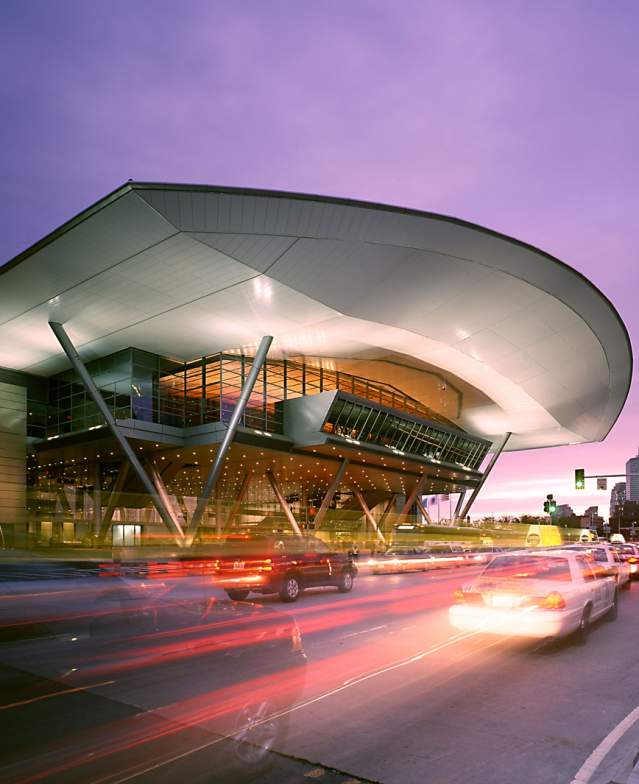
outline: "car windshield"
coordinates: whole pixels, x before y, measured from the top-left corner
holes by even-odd
[[[508,556],[496,556],[486,568],[482,574],[482,578],[489,578],[515,580],[542,580],[567,582],[571,580],[570,567],[567,558],[523,555],[510,555]]]

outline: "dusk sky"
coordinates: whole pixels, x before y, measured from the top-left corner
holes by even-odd
[[[119,2],[4,0],[0,5],[1,175],[0,264],[128,179],[260,187],[365,199],[443,213],[472,221],[536,245],[584,273],[615,304],[629,331],[635,352],[638,328],[637,217],[639,213],[638,3],[634,2],[549,1],[333,2]],[[573,490],[573,469],[584,466],[587,474],[620,473],[639,445],[639,402],[634,384],[624,411],[605,443],[505,455],[496,467],[473,513],[539,513],[547,492],[579,512],[595,503],[607,517],[609,492],[595,492],[593,479],[582,494]]]

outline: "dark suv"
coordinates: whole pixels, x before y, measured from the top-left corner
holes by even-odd
[[[252,592],[264,594],[277,593],[284,602],[295,602],[303,589],[319,586],[335,586],[341,592],[351,592],[357,570],[351,556],[345,553],[331,550],[322,540],[311,536],[276,535],[268,536],[228,538],[222,552],[216,559],[216,574],[231,599],[243,600]]]

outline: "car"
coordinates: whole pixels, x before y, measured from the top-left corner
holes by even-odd
[[[628,565],[630,580],[639,578],[639,546],[631,543],[627,543],[612,546],[618,554],[620,559]]]
[[[199,748],[207,749],[204,761],[213,777],[256,776],[270,765],[272,748],[287,738],[287,710],[301,698],[307,664],[299,630],[293,618],[273,608],[231,601],[207,574],[185,573],[168,561],[139,576],[140,566],[111,564],[104,568],[74,568],[66,564],[28,564],[0,571],[0,674],[1,688],[0,780],[80,781],[127,778],[132,767],[160,762],[167,754],[179,757]]]
[[[425,571],[435,566],[436,562],[433,557],[424,547],[403,546],[391,547],[383,553],[372,555],[367,564],[374,574],[416,571]]]
[[[427,551],[433,562],[433,568],[440,568],[457,567],[469,564],[473,562],[469,553],[465,551],[462,545],[454,543],[439,543],[430,546]]]
[[[582,544],[568,545],[564,549],[586,553],[593,561],[596,568],[605,570],[613,576],[622,590],[629,590],[631,586],[630,577],[630,565],[620,558],[618,551],[611,544],[591,543],[586,545]]]
[[[350,553],[332,550],[318,537],[280,534],[273,536],[243,536],[227,538],[214,558],[209,559],[213,566],[218,584],[223,586],[231,599],[239,601],[246,599],[251,592],[262,594],[278,594],[283,602],[295,602],[303,590],[323,586],[335,586],[341,593],[351,592],[358,570]]]
[[[503,552],[503,548],[487,545],[468,550],[466,554],[468,560],[477,563],[487,563],[497,554]]]
[[[452,625],[460,631],[539,639],[551,639],[575,634],[579,642],[585,642],[592,621],[606,615],[611,621],[617,617],[618,588],[614,578],[606,571],[593,569],[591,559],[584,553],[565,550],[523,551],[497,554],[476,579],[455,592],[455,603],[449,608],[449,618]]]

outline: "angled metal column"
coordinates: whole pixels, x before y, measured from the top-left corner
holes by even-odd
[[[242,503],[250,485],[251,479],[252,478],[251,473],[247,471],[241,483],[237,498],[235,500],[224,525],[225,528],[232,526],[234,518],[238,513]]]
[[[252,367],[241,391],[239,398],[229,422],[228,427],[209,472],[192,518],[188,527],[188,534],[194,534],[201,520],[224,463],[227,451],[234,437],[248,401],[273,339],[273,336],[263,336],[253,361]]]
[[[101,469],[99,461],[96,461],[94,468],[94,483],[93,506],[93,524],[91,533],[93,542],[97,538],[101,527]]]
[[[68,358],[81,379],[87,391],[93,400],[134,470],[138,476],[166,526],[176,537],[181,544],[183,537],[183,532],[166,509],[153,484],[127,440],[120,431],[113,416],[62,325],[56,322],[48,322],[51,328]]]
[[[408,497],[401,512],[401,515],[405,515],[409,513],[411,508],[415,504],[416,500],[428,478],[425,474],[420,477],[412,491]]]
[[[181,530],[184,530],[185,524],[184,516],[182,512],[176,512],[159,469],[155,462],[148,457],[145,462],[147,466],[157,493],[168,513],[171,517],[175,526]]]
[[[433,525],[432,519],[423,503],[422,499],[420,495],[417,495],[416,502],[418,507],[429,525]]]
[[[276,478],[270,470],[266,470],[266,475],[279,503],[291,526],[295,533],[300,536],[303,534],[280,488]]]
[[[383,530],[384,526],[392,511],[399,493],[392,493],[389,499],[383,512],[379,522],[379,526],[380,530]]]
[[[363,495],[359,489],[360,488],[352,487],[351,489],[361,507],[368,522],[370,524],[380,541],[385,544],[386,542],[384,535],[379,529],[375,519],[367,505]]]
[[[507,432],[504,437],[500,445],[493,455],[479,483],[473,491],[470,498],[466,504],[463,511],[460,516],[461,519],[466,519],[473,504],[496,462],[498,458],[501,454],[511,435],[511,432]]]
[[[130,465],[127,461],[123,461],[121,465],[114,485],[109,495],[104,516],[102,519],[98,535],[98,543],[102,544],[105,539],[112,520],[113,514],[118,503],[120,495],[126,482],[129,473]]]
[[[334,495],[343,479],[345,471],[349,464],[349,460],[345,458],[340,465],[336,474],[330,484],[323,499],[314,521],[315,529],[319,529],[320,526],[333,499]]]
[[[464,500],[467,491],[465,487],[461,492],[456,505],[454,514],[453,518],[453,522],[456,522],[460,517],[460,512],[462,508]]]

